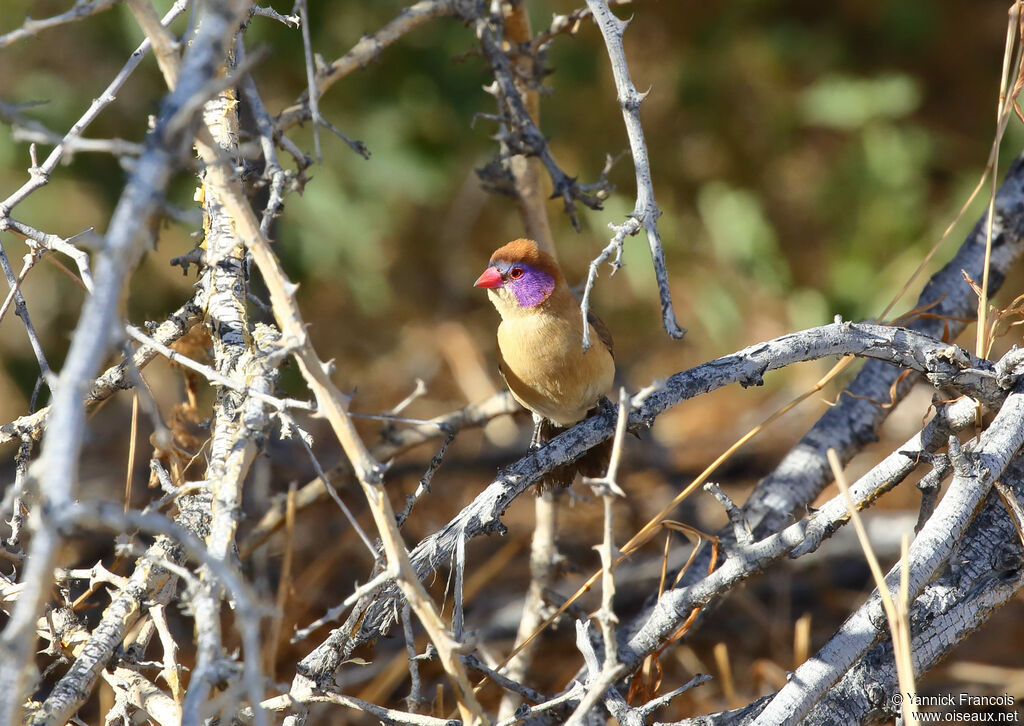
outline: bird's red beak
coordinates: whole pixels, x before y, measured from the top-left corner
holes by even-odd
[[[488,288],[497,288],[503,285],[502,277],[500,272],[493,266],[487,268],[479,277],[474,284],[475,287]]]

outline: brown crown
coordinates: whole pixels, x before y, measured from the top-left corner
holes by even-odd
[[[510,242],[496,250],[491,256],[490,265],[497,262],[520,263],[542,270],[550,275],[557,285],[562,279],[562,274],[556,261],[551,255],[540,249],[534,241],[521,238]]]

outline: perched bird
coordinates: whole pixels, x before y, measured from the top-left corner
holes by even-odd
[[[615,370],[611,335],[601,320],[591,312],[588,316],[591,340],[598,341],[585,353],[582,347],[582,321],[578,302],[570,290],[554,258],[528,239],[517,239],[496,250],[474,286],[485,289],[502,319],[497,332],[499,369],[513,397],[534,414],[536,424],[533,445],[549,440],[566,428],[580,421],[596,408],[612,384]],[[595,477],[604,475],[612,447],[609,441],[592,449],[578,461],[556,468],[544,480],[546,486],[569,486],[577,472]]]

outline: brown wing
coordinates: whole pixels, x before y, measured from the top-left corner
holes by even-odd
[[[587,319],[594,329],[597,334],[600,341],[614,358],[614,342],[610,331],[600,318],[592,310],[588,310]]]
[[[524,393],[527,389],[526,384],[508,368],[501,351],[500,346],[496,346],[498,365],[498,369],[506,386],[512,394],[515,399],[525,408],[531,410],[524,402]],[[526,399],[530,398],[527,392]]]
[[[501,352],[500,346],[496,346],[498,369],[501,376],[507,387],[508,387],[508,381],[507,368]]]

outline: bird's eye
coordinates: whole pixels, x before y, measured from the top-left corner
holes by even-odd
[[[523,269],[519,267],[514,267],[510,270],[509,275],[511,279],[518,279],[522,277],[524,273]]]

